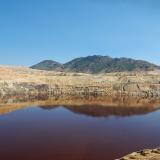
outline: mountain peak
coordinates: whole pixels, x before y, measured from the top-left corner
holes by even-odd
[[[30,67],[30,68],[34,69],[45,70],[52,70],[61,71],[63,68],[63,64],[60,63],[52,60],[44,60],[39,63]]]
[[[55,61],[49,60],[45,60],[31,67],[31,68],[36,69],[45,70],[64,71],[73,72],[92,73],[100,73],[115,72],[134,71],[149,71],[157,69],[160,69],[160,67],[154,64],[150,63],[146,61],[140,60],[136,60],[129,58],[121,57],[123,58],[114,58],[107,56],[95,55],[90,56],[77,58],[76,58],[64,64],[59,63]]]

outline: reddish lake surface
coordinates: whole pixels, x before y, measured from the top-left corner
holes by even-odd
[[[86,106],[70,106],[66,107],[60,106],[33,106],[9,113],[0,115],[0,160],[113,160],[129,153],[135,151],[145,148],[150,148],[160,146],[160,110],[149,111],[144,108],[131,109],[114,107]]]

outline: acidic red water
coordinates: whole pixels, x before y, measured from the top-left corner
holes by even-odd
[[[114,108],[102,108],[98,106],[86,106],[64,107],[60,106],[54,107],[48,107],[45,106],[41,107],[31,107],[3,115],[0,115],[0,160],[113,160],[134,151],[146,148],[156,147],[160,145],[160,111],[156,111],[149,113],[144,109],[142,110],[129,110]]]

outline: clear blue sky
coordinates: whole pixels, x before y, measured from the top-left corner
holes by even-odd
[[[0,0],[0,64],[19,65],[24,65],[29,66],[45,59],[52,59],[63,63],[76,57],[96,54],[103,55],[108,55],[114,57],[129,57],[139,59],[145,59],[160,65],[160,0]]]

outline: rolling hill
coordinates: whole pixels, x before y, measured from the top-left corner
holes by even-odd
[[[129,58],[112,58],[108,56],[104,56],[94,55],[92,56],[82,57],[74,59],[64,64],[59,63],[51,60],[46,60],[39,63],[31,67],[32,69],[47,70],[59,71],[72,72],[93,73],[91,74],[102,73],[116,72],[135,71],[150,71],[158,69],[160,69],[160,66],[150,63],[146,61],[141,60],[137,60]]]

